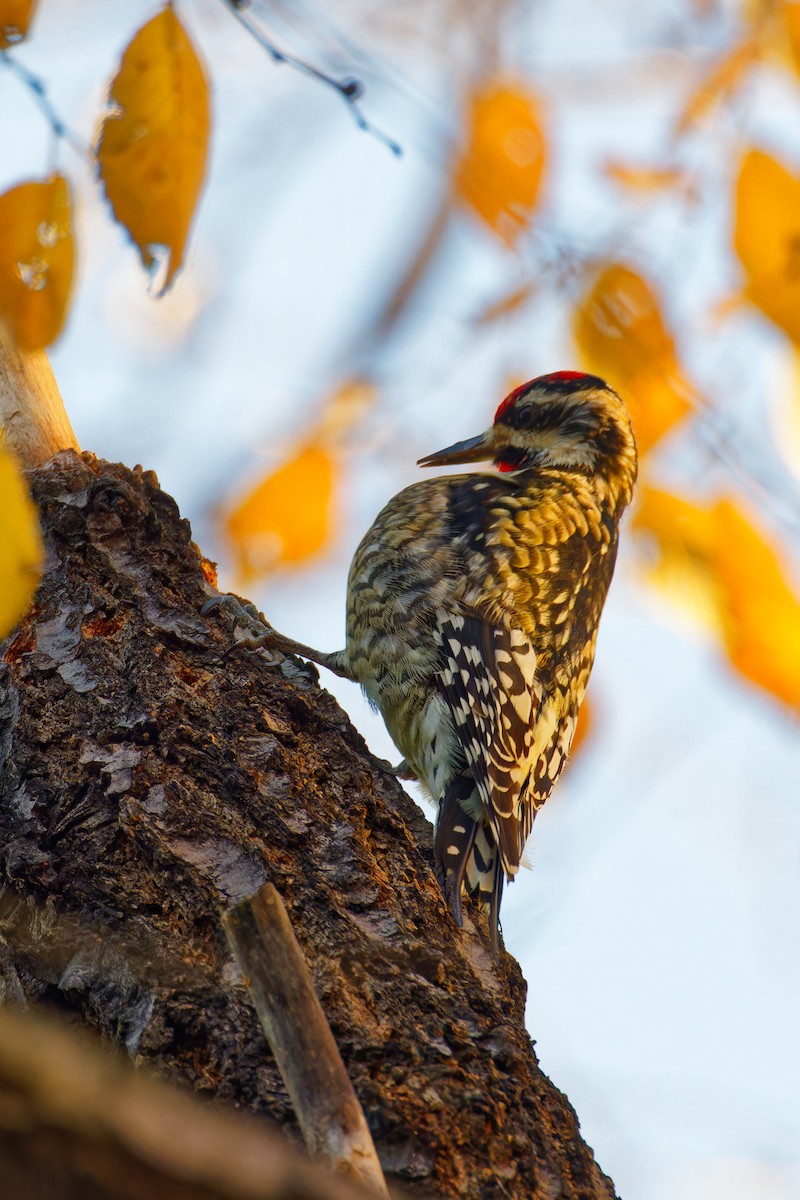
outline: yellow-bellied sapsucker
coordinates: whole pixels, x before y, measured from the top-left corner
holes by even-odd
[[[399,770],[417,778],[438,804],[434,854],[437,874],[456,923],[462,925],[462,887],[489,907],[493,951],[498,951],[498,923],[503,881],[515,876],[537,810],[548,797],[565,764],[594,657],[598,623],[614,568],[620,519],[631,498],[637,470],[636,448],[627,411],[617,394],[597,376],[563,370],[528,382],[503,400],[488,431],[419,460],[423,467],[492,460],[498,471],[441,476],[413,484],[388,502],[357,548],[349,574],[346,648],[327,655],[249,621],[251,643],[306,657],[359,684],[380,712],[404,759]],[[238,620],[248,616],[234,600],[226,598]]]

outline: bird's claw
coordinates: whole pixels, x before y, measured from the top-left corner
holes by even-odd
[[[417,781],[418,777],[405,758],[396,765],[390,769],[390,773],[399,780],[412,781]]]
[[[234,646],[242,645],[249,649],[268,647],[276,640],[277,633],[254,604],[230,593],[212,597],[202,605],[200,612],[205,616],[217,610],[229,627],[234,640]]]

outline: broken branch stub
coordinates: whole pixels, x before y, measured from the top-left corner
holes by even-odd
[[[286,1087],[310,1155],[327,1159],[337,1172],[353,1177],[382,1197],[389,1195],[369,1129],[315,990],[306,961],[281,898],[272,884],[267,884],[223,915],[223,926],[242,973],[246,978],[258,1016]]]

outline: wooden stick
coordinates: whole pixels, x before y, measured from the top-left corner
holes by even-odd
[[[309,1153],[329,1160],[336,1170],[359,1180],[379,1196],[389,1195],[367,1123],[314,988],[310,973],[280,895],[269,882],[256,893],[224,914],[223,925],[234,954],[248,984],[263,1028],[290,1097]]]
[[[25,468],[37,467],[61,450],[71,448],[79,452],[80,447],[73,431],[48,360],[44,351],[24,351],[19,348],[5,325],[0,321],[0,427],[4,432],[4,445],[11,449]]]

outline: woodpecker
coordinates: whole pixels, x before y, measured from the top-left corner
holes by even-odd
[[[564,767],[594,659],[598,624],[614,568],[621,515],[630,502],[637,471],[637,452],[629,417],[621,399],[600,377],[576,371],[558,371],[529,381],[504,398],[488,431],[418,460],[423,467],[489,462],[489,471],[442,475],[410,485],[387,503],[357,548],[349,573],[345,650],[322,653],[276,633],[256,610],[232,597],[215,598],[203,610],[222,604],[229,619],[244,629],[249,644],[300,655],[360,684],[404,757],[396,773],[419,781],[437,805],[434,853],[437,876],[457,926],[463,925],[462,891],[488,909],[492,951],[499,954],[499,915],[504,880],[514,880],[537,811],[549,796]]]

